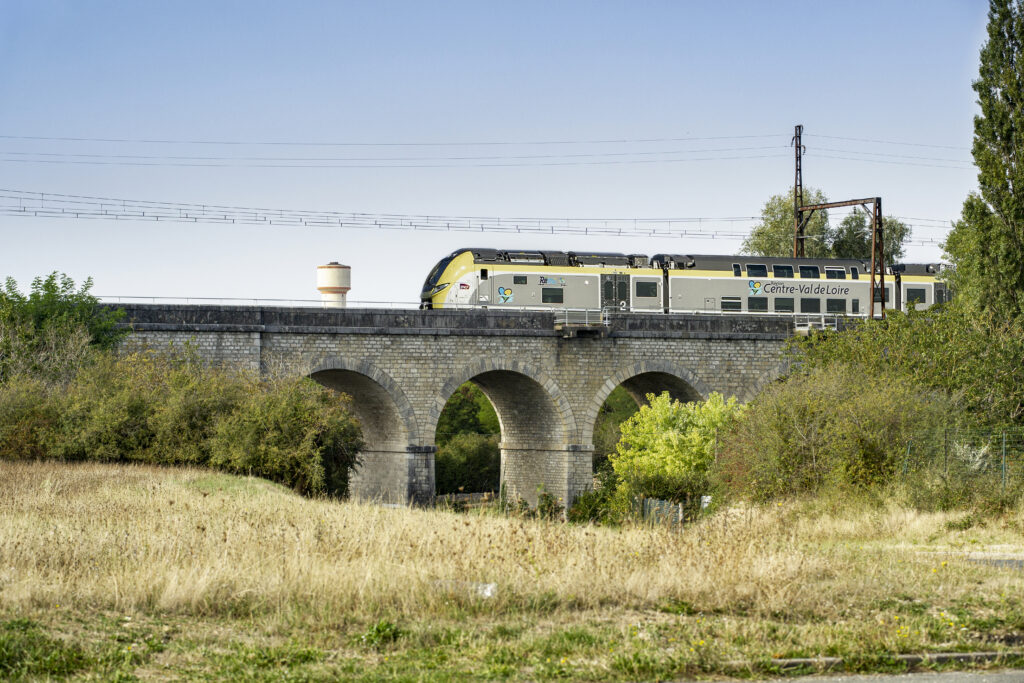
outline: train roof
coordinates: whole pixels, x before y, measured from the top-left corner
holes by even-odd
[[[598,265],[628,267],[644,267],[695,268],[703,270],[716,270],[731,271],[735,263],[741,265],[756,264],[771,267],[777,265],[807,265],[832,266],[848,268],[855,267],[865,272],[870,270],[870,261],[858,259],[801,258],[791,257],[770,257],[742,255],[674,254],[658,253],[649,258],[643,254],[629,254],[613,252],[531,250],[526,249],[508,250],[488,248],[463,248],[452,253],[452,258],[460,253],[471,252],[475,263],[513,263],[558,266],[577,266]],[[911,275],[935,275],[947,267],[943,263],[899,263],[890,265],[886,270]]]
[[[870,267],[865,261],[857,259],[800,258],[790,257],[771,257],[740,255],[655,254],[651,259],[652,263],[678,268],[695,268],[703,270],[720,270],[731,271],[734,264],[745,266],[749,264],[765,265],[769,267],[776,265],[808,265],[854,267],[866,270]]]

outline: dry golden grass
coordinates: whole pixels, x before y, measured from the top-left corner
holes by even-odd
[[[65,630],[70,622],[53,614],[133,616],[136,623],[188,622],[195,633],[225,633],[216,648],[244,639],[238,623],[256,624],[276,644],[297,625],[332,625],[335,634],[349,628],[344,642],[310,631],[310,643],[376,667],[388,661],[374,650],[352,646],[351,636],[382,618],[396,622],[420,639],[407,656],[412,667],[427,653],[454,647],[474,661],[489,661],[497,674],[544,678],[545,652],[564,652],[592,678],[631,677],[685,671],[716,671],[721,662],[762,657],[991,648],[1014,643],[1024,625],[1024,572],[967,562],[967,557],[995,550],[1002,556],[1024,556],[1020,513],[957,532],[962,513],[925,514],[897,507],[813,502],[731,509],[679,532],[658,527],[598,528],[504,517],[304,499],[271,483],[195,470],[109,465],[0,462],[0,617],[26,615]],[[175,666],[196,667],[204,657],[186,648]],[[497,585],[490,598],[478,594],[479,584]],[[441,627],[463,633],[453,646]],[[590,630],[572,635],[571,623]]]
[[[0,463],[0,605],[11,608],[63,603],[122,611],[145,610],[202,614],[234,614],[296,608],[326,613],[417,614],[458,602],[465,606],[485,601],[488,612],[566,606],[578,609],[612,605],[643,609],[680,601],[699,611],[828,614],[845,605],[912,589],[940,590],[948,598],[981,591],[993,595],[1024,589],[1020,573],[973,571],[979,567],[957,564],[959,571],[932,572],[938,560],[905,549],[884,549],[898,538],[902,544],[956,544],[956,533],[945,532],[946,514],[923,514],[898,508],[844,511],[809,517],[807,507],[758,508],[721,514],[682,533],[636,526],[619,530],[428,510],[392,509],[365,504],[307,500],[268,483],[196,471],[121,466]],[[972,532],[971,551],[997,544],[1024,551],[1019,534],[989,528]],[[496,583],[495,597],[477,600],[472,587],[479,583]]]

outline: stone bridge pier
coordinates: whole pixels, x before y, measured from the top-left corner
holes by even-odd
[[[449,397],[466,381],[479,387],[495,407],[501,429],[501,482],[506,491],[535,505],[543,491],[568,504],[592,485],[593,432],[601,405],[619,384],[641,404],[647,394],[666,391],[679,400],[698,400],[715,391],[747,401],[785,368],[779,352],[792,331],[792,319],[775,317],[624,314],[580,337],[555,328],[553,314],[532,312],[333,310],[290,308],[142,305],[126,309],[133,332],[124,343],[128,349],[191,343],[209,362],[299,374],[352,397],[352,409],[362,425],[366,445],[351,484],[353,496],[395,503],[428,503],[434,498],[434,437],[438,419]]]

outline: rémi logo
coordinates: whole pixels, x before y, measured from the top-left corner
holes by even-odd
[[[756,295],[761,293],[762,282],[752,280],[748,282],[749,286],[751,295]]]

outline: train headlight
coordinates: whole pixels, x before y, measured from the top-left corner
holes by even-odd
[[[441,283],[443,284],[438,284],[433,287],[430,291],[430,296],[433,296],[439,293],[448,287],[450,283]]]

